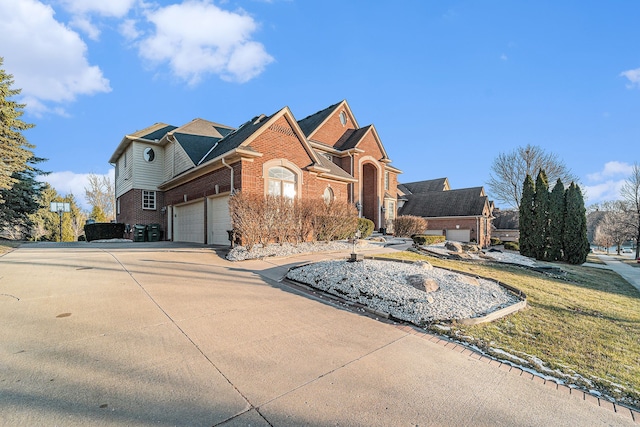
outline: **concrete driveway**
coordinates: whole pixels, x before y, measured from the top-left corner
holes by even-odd
[[[0,257],[0,426],[174,426],[223,426],[430,425],[506,426],[573,425],[635,425],[631,411],[542,379],[482,357],[476,353],[405,326],[388,323],[342,309],[277,282],[289,265],[319,258],[337,257],[341,254],[309,255],[286,259],[229,263],[210,248],[162,243],[152,244],[29,244]]]

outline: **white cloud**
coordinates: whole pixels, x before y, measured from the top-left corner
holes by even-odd
[[[106,17],[111,17],[120,18],[126,15],[138,0],[110,0],[106,1],[86,0],[62,0],[61,3],[65,9],[76,15],[83,15],[94,14]]]
[[[18,1],[0,1],[0,34],[11,34],[11,37],[0,37],[0,51],[5,60],[4,67],[7,72],[14,75],[14,88],[21,88],[24,99],[30,101],[25,109],[38,113],[55,110],[57,106],[50,108],[47,103],[63,103],[73,101],[79,95],[91,95],[97,93],[110,91],[109,81],[104,77],[99,67],[89,65],[87,58],[87,47],[78,34],[54,19],[54,12],[52,8],[35,0],[22,0]]]
[[[626,77],[629,81],[629,84],[627,84],[627,87],[631,89],[635,87],[640,88],[640,68],[629,70],[620,73],[620,76]]]
[[[615,200],[620,200],[620,190],[625,181],[624,179],[620,180],[608,180],[605,182],[594,185],[589,185],[582,187],[589,205],[590,204],[606,201]]]
[[[232,12],[221,9],[207,0],[188,1],[158,9],[147,13],[147,19],[156,26],[154,33],[149,37],[142,40],[139,46],[140,56],[155,63],[168,63],[173,73],[190,84],[195,85],[207,74],[216,74],[225,80],[243,83],[259,75],[273,59],[266,51],[262,44],[251,39],[251,35],[257,28],[256,22],[247,14],[241,11]]]
[[[137,24],[136,20],[132,19],[126,19],[119,25],[118,29],[121,35],[130,41],[138,38],[143,34],[137,28]]]
[[[53,172],[48,175],[37,177],[40,181],[49,183],[58,193],[61,196],[73,194],[80,208],[84,210],[90,210],[91,208],[88,204],[85,195],[85,188],[89,186],[88,181],[89,173],[77,173],[70,171],[64,171],[62,172]],[[95,174],[99,176],[107,176],[111,179],[111,183],[115,181],[115,174],[114,169],[110,169],[106,174]]]
[[[609,178],[618,177],[622,177],[623,180],[627,178],[632,172],[632,165],[622,162],[614,161],[610,161],[605,164],[603,170],[598,172],[587,175],[588,180],[594,182],[600,181]]]
[[[94,40],[98,40],[101,32],[97,26],[92,23],[90,19],[85,16],[76,16],[71,20],[70,25],[86,33],[90,39]]]

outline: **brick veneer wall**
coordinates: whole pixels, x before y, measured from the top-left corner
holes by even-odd
[[[344,110],[346,114],[346,109],[339,108],[328,118],[321,128],[320,128],[313,134],[312,139],[329,145],[335,144],[348,129],[355,129],[355,125],[351,120],[347,113],[347,122],[344,126],[340,121],[340,112]]]
[[[166,205],[173,205],[180,204],[185,202],[185,194],[187,202],[201,199],[205,197],[227,192],[231,191],[231,170],[224,166],[222,168],[208,173],[189,182],[178,186],[166,191],[164,199]],[[242,168],[240,162],[235,162],[232,166],[234,173],[234,186],[237,190],[242,185],[241,172]],[[216,185],[218,185],[218,191],[216,194]]]
[[[425,218],[428,223],[427,230],[454,230],[458,224],[460,229],[466,229],[470,230],[473,229],[474,231],[470,233],[470,238],[475,239],[477,243],[483,247],[489,247],[491,235],[490,222],[489,223],[489,228],[487,234],[485,235],[484,219],[480,218],[478,222],[475,218],[465,218],[437,219]]]
[[[161,208],[164,206],[164,194],[160,191],[156,191],[156,210],[150,210],[142,209],[142,189],[133,189],[119,197],[120,205],[120,213],[116,215],[116,221],[120,223],[128,224],[132,227],[136,224],[152,224],[156,223],[161,224],[162,229],[166,231],[167,223],[167,219]],[[131,239],[132,235],[127,236]]]

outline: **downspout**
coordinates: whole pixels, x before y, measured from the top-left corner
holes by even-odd
[[[353,153],[349,152],[348,153],[351,161],[349,162],[351,163],[350,168],[350,172],[352,177],[355,177],[354,170],[354,162]],[[351,186],[350,203],[353,204],[354,202],[354,195],[355,185],[352,181]]]
[[[226,163],[224,156],[221,160],[223,165],[230,169],[230,194],[232,195],[234,192],[234,170],[232,166]]]

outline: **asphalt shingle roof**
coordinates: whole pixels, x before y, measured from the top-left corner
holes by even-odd
[[[305,136],[309,136],[320,125],[327,117],[333,113],[340,103],[336,103],[303,119],[299,120],[298,123]]]
[[[258,121],[258,116],[246,122],[237,129],[218,141],[216,147],[198,164],[203,164],[232,150],[237,148],[247,139],[268,122],[273,115],[268,117],[265,117]]]
[[[220,138],[175,132],[173,135],[196,166],[200,161],[215,144],[217,142],[221,140]]]
[[[440,178],[438,179],[428,180],[409,183],[404,183],[398,186],[401,187],[402,185],[402,191],[406,193],[422,193],[430,191],[444,191],[446,183],[447,178]]]
[[[346,150],[350,149],[355,148],[360,141],[368,130],[370,129],[371,125],[361,128],[353,130],[348,130],[343,136],[336,144],[336,148],[340,150]]]
[[[324,157],[322,154],[316,153],[318,159],[321,166],[329,170],[329,174],[337,177],[348,178],[353,178],[353,176],[348,173],[330,160]]]
[[[145,135],[140,138],[151,140],[160,140],[167,133],[176,129],[178,128],[175,126],[169,125],[164,127]]]
[[[493,212],[494,218],[492,222],[493,226],[497,229],[511,229],[515,230],[519,229],[519,212],[515,210],[494,210]]]
[[[481,216],[488,200],[487,196],[480,196],[483,187],[474,187],[472,188],[443,191],[430,191],[405,195],[407,201],[400,210],[399,215],[411,215],[427,217],[468,216]]]

